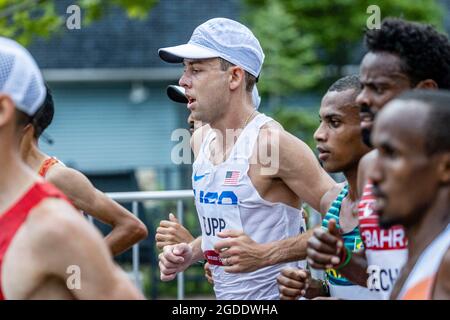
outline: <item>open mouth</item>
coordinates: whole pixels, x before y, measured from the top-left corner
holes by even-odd
[[[192,104],[196,102],[196,99],[188,95],[186,95],[186,97],[188,101],[187,107],[190,108],[192,107],[190,106],[194,105]]]
[[[330,151],[327,150],[321,147],[317,147],[317,149],[319,153],[318,158],[319,156],[319,159],[323,161],[327,159],[330,155],[331,154]]]

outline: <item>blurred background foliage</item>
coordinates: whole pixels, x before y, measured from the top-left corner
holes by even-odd
[[[24,45],[28,45],[35,37],[49,37],[59,32],[67,17],[66,15],[59,15],[56,10],[57,6],[57,0],[0,0],[0,34],[4,36],[12,38]],[[122,8],[130,18],[145,19],[153,6],[160,0],[74,0],[72,4],[79,6],[82,16],[82,25],[86,26],[106,15],[112,9],[116,7]]]
[[[321,96],[334,81],[346,74],[345,66],[359,64],[362,54],[362,36],[371,13],[367,13],[367,8],[375,3],[380,8],[381,18],[392,16],[434,24],[439,30],[443,31],[443,8],[436,0],[376,0],[276,0],[244,0],[246,7],[243,18],[259,40],[265,52],[265,61],[258,87],[260,93],[269,106],[269,110],[276,110],[270,113],[290,132],[305,140],[312,148],[315,144],[311,136],[318,124],[317,110],[319,106],[304,112],[305,106],[300,105],[283,108],[281,98],[294,93],[311,91]]]
[[[307,111],[301,112],[303,105],[293,106],[296,111],[284,110],[281,98],[296,93],[310,91],[322,95],[331,83],[345,74],[345,65],[359,64],[363,32],[366,27],[366,22],[371,14],[366,11],[369,6],[375,4],[380,8],[381,18],[392,16],[418,21],[430,23],[443,30],[443,9],[437,0],[357,0],[242,0],[242,19],[251,29],[260,41],[266,56],[262,73],[258,88],[271,114],[290,131],[303,138],[311,145],[313,132],[315,127]],[[26,46],[36,37],[49,37],[58,32],[66,17],[57,14],[57,0],[0,0],[0,34],[17,40]],[[131,19],[146,19],[150,11],[160,0],[76,0],[72,3],[80,7],[83,16],[82,23],[86,26],[108,14],[111,9],[119,7],[124,10]],[[317,105],[315,110],[309,112],[317,113]]]

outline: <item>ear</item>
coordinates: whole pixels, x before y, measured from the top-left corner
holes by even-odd
[[[440,181],[444,184],[449,184],[450,182],[450,152],[444,152],[440,157],[438,165],[438,174],[440,178]]]
[[[0,94],[0,127],[2,127],[9,123],[14,117],[15,107],[14,103],[13,102],[9,96],[2,94]]]
[[[434,80],[430,79],[420,81],[416,86],[415,89],[439,89],[438,85],[437,84]]]
[[[233,90],[237,89],[245,80],[245,72],[242,68],[237,66],[234,66],[229,69],[230,71],[230,89]]]

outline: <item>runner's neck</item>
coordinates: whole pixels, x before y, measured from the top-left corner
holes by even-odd
[[[29,167],[30,166],[36,173],[38,171],[42,164],[46,159],[50,158],[51,157],[41,151],[36,144],[32,144],[28,149],[25,155],[24,156],[25,161]]]
[[[30,168],[20,160],[20,156],[16,158],[11,158],[10,161],[5,161],[5,158],[0,158],[0,167],[2,171],[0,175],[0,216],[23,195],[35,182],[39,181],[38,177],[34,175]]]
[[[405,232],[408,239],[408,246],[409,250],[408,255],[409,261],[420,255],[423,250],[445,229],[450,222],[450,216],[448,213],[448,209],[450,206],[449,200],[450,191],[448,187],[438,193],[435,199],[434,204],[430,207],[428,209],[421,219],[419,220],[412,226],[405,227]]]

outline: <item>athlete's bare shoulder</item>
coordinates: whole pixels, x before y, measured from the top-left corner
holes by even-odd
[[[12,299],[26,299],[32,296],[41,285],[47,280],[49,275],[55,276],[53,261],[60,260],[62,255],[68,251],[65,247],[67,243],[73,235],[72,230],[67,228],[67,217],[79,215],[67,202],[61,199],[49,198],[42,201],[31,210],[26,220],[17,231],[6,255],[3,266],[3,271],[8,275],[6,280],[3,284],[4,291],[7,296]]]
[[[65,200],[56,198],[49,198],[44,200],[31,211],[25,225],[28,236],[29,244],[40,258],[39,260],[48,262],[40,267],[46,272],[56,272],[55,269],[62,265],[66,266],[70,259],[79,259],[90,250],[95,247],[93,243],[103,242],[101,235],[97,230],[95,230],[77,210]],[[105,246],[97,254],[101,255],[110,253]]]
[[[77,188],[78,186],[83,187],[85,186],[85,183],[90,183],[86,176],[82,173],[77,170],[58,164],[51,168],[48,172],[46,176],[46,180],[54,185],[65,193],[66,190],[69,189]]]
[[[276,120],[272,119],[272,120],[264,124],[261,128],[264,129],[283,130],[284,132],[284,129],[282,125],[278,122]]]
[[[82,283],[80,290],[71,291],[75,298],[82,299],[125,299],[142,298],[141,294],[132,286],[125,274],[114,265],[111,254],[102,238],[100,233],[91,225],[69,204],[65,200],[50,198],[43,201],[31,211],[26,223],[28,244],[32,249],[36,258],[35,266],[46,279],[50,277],[65,281],[69,268],[77,267]]]
[[[443,258],[436,277],[436,283],[433,295],[433,300],[450,300],[450,248],[448,248]]]
[[[325,214],[328,210],[330,208],[331,204],[337,197],[345,185],[345,183],[340,183],[335,185],[329,190],[324,194],[320,202],[320,213]]]
[[[281,157],[286,154],[284,147],[286,144],[285,140],[291,138],[286,134],[288,134],[279,123],[274,120],[272,120],[263,125],[258,133],[258,137],[253,150],[251,158],[251,164],[258,164],[264,172],[264,176],[271,177],[276,177],[279,172]]]
[[[327,173],[321,167],[316,157],[310,147],[302,140],[283,129],[281,125],[275,121],[271,121],[261,128],[259,136],[258,150],[252,154],[258,154],[258,163],[271,178],[279,179],[302,200],[306,202],[319,212],[320,209],[320,201],[324,194],[336,184]]]
[[[358,196],[359,198],[362,194],[363,189],[368,180],[368,176],[370,172],[370,170],[373,165],[378,153],[376,149],[371,151],[362,157],[359,162],[358,167],[357,185],[358,189]]]
[[[305,143],[284,129],[280,123],[273,119],[265,124],[261,127],[258,137],[258,145],[269,148],[275,146],[280,149],[285,149],[286,143],[290,144],[295,143],[299,143],[307,147]]]
[[[54,240],[63,238],[69,236],[69,232],[71,227],[84,220],[79,212],[65,200],[57,198],[47,198],[29,212],[30,214],[26,222],[26,226],[29,233],[40,237],[41,235],[43,241],[48,240]]]

